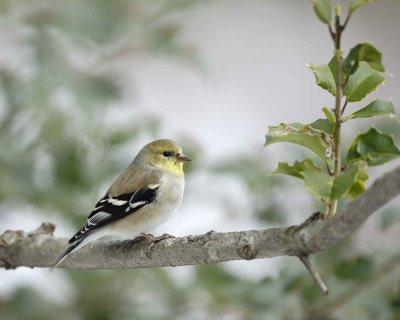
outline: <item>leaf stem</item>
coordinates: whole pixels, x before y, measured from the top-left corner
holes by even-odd
[[[330,36],[331,34],[331,37],[334,41],[335,35],[335,33],[334,33],[332,28],[330,24],[328,25]]]
[[[344,23],[341,28],[341,31],[343,31],[346,27],[350,19],[352,14],[350,13],[349,13]]]
[[[341,55],[341,36],[344,29],[340,22],[340,16],[336,13],[335,20],[335,29],[333,41],[334,43],[335,61],[336,63],[335,72],[336,94],[334,114],[336,119],[333,137],[334,141],[334,166],[333,175],[338,176],[341,171],[341,130],[342,118],[341,120],[342,112],[342,102],[343,86],[341,78],[342,59]],[[333,200],[328,206],[327,208],[326,219],[334,216],[336,212],[337,208],[337,200]]]

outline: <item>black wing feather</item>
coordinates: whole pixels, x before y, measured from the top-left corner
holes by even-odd
[[[94,210],[89,215],[86,225],[82,228],[69,240],[69,244],[72,244],[78,241],[80,242],[85,238],[93,231],[103,227],[124,217],[133,213],[152,202],[153,202],[156,196],[160,186],[156,185],[151,187],[142,188],[132,193],[123,194],[117,197],[112,197],[107,194],[101,199],[97,203]]]

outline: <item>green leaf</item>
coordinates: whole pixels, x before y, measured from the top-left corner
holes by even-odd
[[[331,22],[331,14],[332,10],[331,5],[331,1],[329,0],[311,0],[313,5],[313,8],[317,16],[323,23],[328,24]]]
[[[354,13],[354,11],[355,11],[362,6],[369,3],[375,2],[375,0],[353,0],[353,1],[349,7],[349,13],[350,15]]]
[[[369,104],[365,107],[355,112],[347,117],[344,117],[344,120],[352,119],[357,118],[366,118],[370,117],[379,116],[389,115],[396,116],[395,111],[394,104],[390,101],[386,101],[378,99],[376,99]]]
[[[369,64],[363,61],[364,62],[360,62],[359,66],[354,74],[350,76],[347,84],[344,90],[344,94],[346,95],[348,101],[351,102],[360,101],[373,91],[380,85],[384,82],[384,77],[378,72],[370,67]]]
[[[333,56],[329,63],[328,64],[329,67],[333,78],[336,85],[336,56]],[[341,79],[341,83],[345,83],[346,79],[346,74],[341,69],[340,75]],[[337,54],[339,54],[341,57],[342,62],[343,60],[340,50]]]
[[[330,150],[331,148],[324,140],[321,136],[325,136],[325,133],[319,130],[312,128],[311,126],[297,123],[291,124],[286,124],[284,123],[277,126],[268,126],[269,131],[266,138],[265,146],[278,142],[289,142],[297,144],[307,148],[312,151],[320,157],[323,161],[327,161],[328,159],[326,156],[327,150]]]
[[[333,95],[336,95],[336,86],[335,82],[334,77],[330,68],[328,65],[318,65],[310,64],[308,65],[315,76],[317,85],[324,89],[328,91]]]
[[[372,68],[380,72],[384,72],[386,70],[385,69],[382,63],[382,53],[371,44],[369,43],[363,43],[359,51],[358,56],[358,60],[367,62],[370,66]]]
[[[345,171],[335,178],[333,183],[331,195],[331,200],[333,200],[341,198],[347,195],[354,183],[356,179],[358,172],[359,168],[357,165],[353,165],[348,167]]]
[[[370,276],[372,276],[374,267],[373,266],[373,262],[370,258],[366,257],[359,257],[349,260],[340,262],[335,268],[334,273],[338,278],[347,279],[358,279]]]
[[[332,189],[333,182],[333,178],[326,173],[320,172],[313,170],[305,170],[303,173],[306,188],[318,199],[319,199],[326,203],[329,203]]]
[[[342,173],[336,177],[331,176],[324,172],[319,172],[315,170],[306,168],[303,173],[304,178],[306,187],[315,197],[321,200],[326,203],[328,203],[332,201],[343,197],[347,194],[354,183],[356,179],[358,171],[358,166],[354,165],[349,167]]]
[[[318,119],[309,125],[315,129],[319,130],[329,135],[332,134],[333,130],[333,127],[331,123],[328,119]]]
[[[359,168],[359,170],[356,179],[351,187],[350,191],[349,189],[349,194],[353,199],[355,198],[366,190],[365,185],[366,182],[369,178],[368,174],[366,173],[364,169]]]
[[[335,116],[334,115],[327,107],[323,107],[322,110],[325,115],[332,125],[336,122]]]
[[[351,49],[347,57],[343,60],[342,69],[345,74],[350,75],[354,73],[358,67],[359,63],[362,61],[367,62],[371,68],[380,72],[384,72],[386,70],[382,64],[382,53],[378,50],[370,43],[363,43],[357,45]]]
[[[296,160],[292,167],[286,162],[279,162],[278,164],[278,168],[272,173],[275,174],[283,174],[298,178],[303,179],[303,175],[302,173],[305,169],[310,170],[321,171],[321,168],[317,167],[314,163],[309,157],[305,160],[300,162]]]
[[[380,132],[376,129],[372,127],[369,131],[358,135],[351,145],[348,152],[347,157],[347,163],[354,163],[358,161],[365,161],[368,166],[374,166],[382,164],[400,156],[400,150],[396,146],[393,140],[392,136],[384,134]]]

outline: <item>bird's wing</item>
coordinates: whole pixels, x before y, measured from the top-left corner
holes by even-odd
[[[138,210],[154,201],[160,186],[159,178],[155,176],[139,176],[138,179],[146,183],[138,184],[137,181],[128,189],[133,191],[123,193],[117,196],[112,194],[112,186],[103,198],[98,201],[94,209],[90,214],[84,227],[81,228],[69,241],[70,245],[85,238],[93,231],[134,213]],[[116,180],[123,178],[124,174]],[[141,185],[141,187],[135,187],[135,185]]]

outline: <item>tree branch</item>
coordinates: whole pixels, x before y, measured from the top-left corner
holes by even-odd
[[[219,233],[213,231],[203,235],[183,237],[161,241],[153,246],[151,259],[145,255],[149,245],[148,241],[139,242],[126,250],[126,242],[98,240],[89,244],[70,256],[60,266],[66,268],[97,269],[138,268],[206,264],[245,259],[268,258],[285,255],[303,257],[325,250],[343,239],[350,234],[358,227],[373,213],[400,193],[400,166],[376,180],[368,190],[347,206],[345,210],[339,213],[329,220],[322,220],[320,214],[315,214],[300,225],[295,226],[236,232]],[[50,224],[43,224],[40,228],[32,232],[16,231],[6,231],[0,237],[0,267],[7,268],[16,268],[20,266],[35,267],[49,267],[66,245],[66,238],[53,238],[54,225]]]

